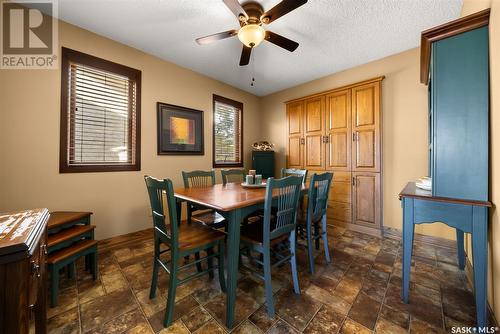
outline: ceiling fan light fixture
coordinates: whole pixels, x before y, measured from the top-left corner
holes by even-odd
[[[238,37],[241,42],[246,46],[252,48],[258,46],[265,38],[266,33],[264,28],[258,24],[247,24],[240,28],[238,32]]]

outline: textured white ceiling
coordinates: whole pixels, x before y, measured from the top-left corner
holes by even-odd
[[[421,31],[439,24],[458,18],[463,0],[313,0],[267,26],[266,28],[301,43],[297,50],[291,53],[265,41],[254,50],[250,64],[245,67],[238,66],[242,45],[236,37],[201,46],[195,43],[195,38],[239,27],[237,20],[221,0],[59,0],[59,16],[63,20],[110,38],[260,96],[274,92],[418,46]],[[266,11],[281,0],[258,0]],[[256,79],[254,88],[250,86],[252,76]]]

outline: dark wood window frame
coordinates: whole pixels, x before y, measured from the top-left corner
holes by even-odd
[[[90,55],[63,47],[62,49],[61,78],[61,107],[60,140],[60,163],[59,167],[60,173],[99,172],[128,171],[139,171],[141,158],[141,71],[116,63]],[[135,159],[132,163],[108,163],[74,165],[69,163],[68,154],[68,147],[70,134],[69,120],[69,83],[70,68],[72,63],[79,64],[100,70],[127,77],[135,83],[135,146],[130,149]],[[130,133],[129,141],[134,134]]]
[[[243,145],[243,103],[227,98],[214,94],[213,95],[213,129],[212,138],[213,148],[212,153],[213,167],[216,168],[239,167],[243,167],[244,154]],[[240,110],[240,121],[239,142],[240,162],[236,163],[220,163],[216,162],[215,132],[215,122],[216,104],[217,102],[229,105]]]

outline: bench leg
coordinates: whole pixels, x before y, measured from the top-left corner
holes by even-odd
[[[59,270],[60,269],[55,266],[49,266],[49,269],[51,278],[50,299],[51,303],[51,307],[56,307],[58,303],[58,298],[59,278]]]
[[[73,279],[71,278],[75,277],[75,270],[76,272],[75,266],[76,266],[74,262],[69,264],[66,267],[67,272],[67,276],[69,279]]]
[[[98,263],[97,259],[98,255],[97,253],[97,249],[91,254],[90,259],[90,264],[93,277],[93,280],[96,280],[98,276]]]

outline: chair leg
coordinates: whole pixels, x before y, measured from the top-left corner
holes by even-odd
[[[178,256],[172,251],[172,256],[170,270],[170,276],[169,285],[165,315],[164,322],[164,327],[168,327],[171,325],[173,318],[173,314],[175,302],[175,297],[177,285],[177,278]]]
[[[273,297],[272,286],[271,270],[270,255],[270,250],[267,246],[264,250],[263,258],[264,268],[265,290],[266,303],[267,307],[267,312],[269,317],[274,317],[275,313]]]
[[[310,225],[306,232],[307,238],[307,248],[309,264],[309,270],[311,274],[314,274],[315,270],[314,269],[314,257],[313,253],[314,249],[312,234],[312,229]],[[292,246],[290,242],[290,251],[292,248]]]
[[[300,288],[299,284],[297,268],[296,255],[296,233],[297,232],[293,231],[290,234],[290,250],[292,254],[290,261],[294,288],[294,292],[297,294],[300,294]],[[313,247],[308,247],[311,248]]]
[[[224,269],[224,257],[225,253],[224,249],[224,241],[221,240],[219,243],[218,248],[219,253],[218,254],[217,258],[218,262],[218,269],[219,281],[222,292],[226,292],[225,276]]]
[[[208,257],[207,262],[209,273],[210,280],[214,278],[213,265],[213,257],[209,257],[212,256],[214,254],[212,246],[206,250],[207,254]]]
[[[203,270],[202,267],[202,266],[201,262],[197,262],[196,265],[197,271],[200,272]],[[200,260],[200,254],[201,253],[197,252],[195,254],[195,260]]]
[[[315,236],[319,236],[319,227],[317,223],[315,224],[314,225],[314,234]],[[320,242],[319,239],[315,239],[315,246],[316,250],[319,250],[320,246]]]
[[[58,305],[59,275],[59,268],[55,266],[49,266],[49,268],[51,279],[51,287],[50,291],[51,295],[51,307],[55,307]]]
[[[329,252],[329,248],[327,232],[327,221],[326,216],[325,214],[322,218],[322,235],[323,245],[325,253],[325,258],[327,263],[329,263],[332,261],[331,260]]]
[[[154,251],[153,270],[149,298],[151,299],[155,298],[156,294],[157,283],[158,277],[159,263],[158,265],[160,248],[159,240],[157,238],[154,242]]]

